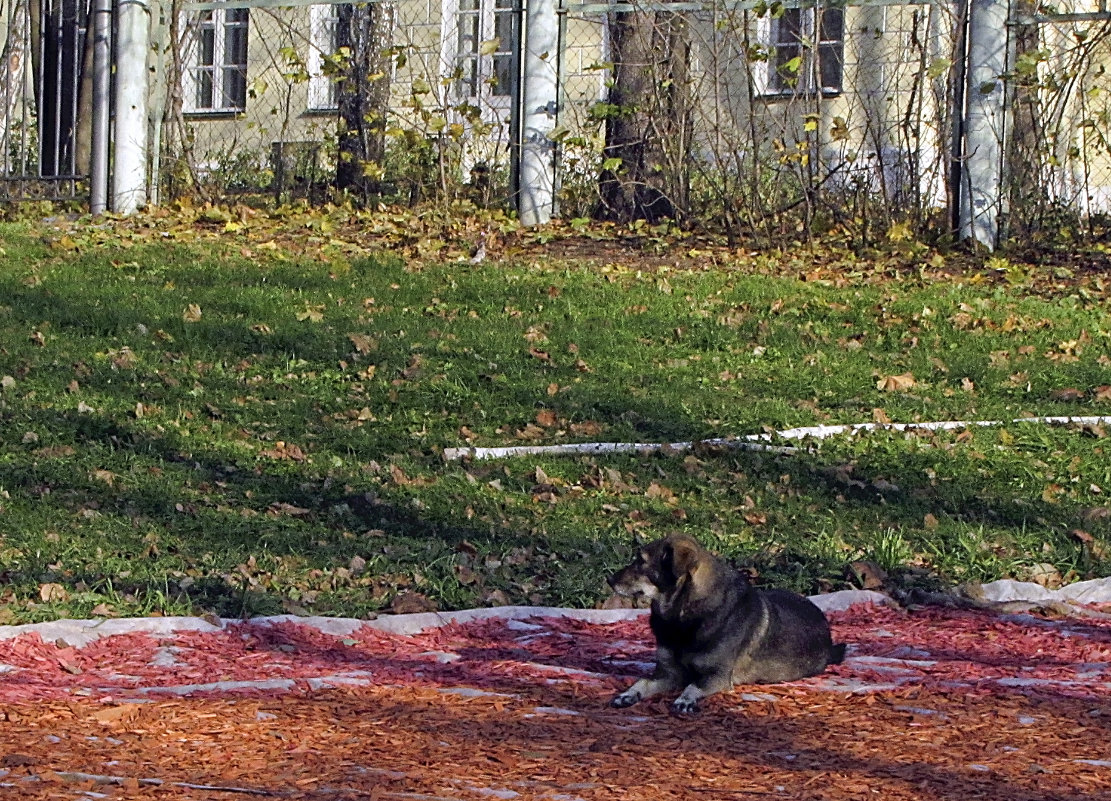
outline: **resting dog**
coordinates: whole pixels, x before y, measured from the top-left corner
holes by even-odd
[[[844,658],[845,644],[833,645],[828,622],[821,610],[803,596],[783,590],[760,590],[752,587],[744,576],[703,548],[692,537],[676,535],[643,546],[632,563],[607,580],[618,595],[651,599],[650,625],[657,642],[656,666],[651,678],[641,679],[612,699],[611,706],[626,707],[658,694],[683,690],[671,708],[678,713],[695,713],[699,699],[739,684],[784,682],[815,675]]]

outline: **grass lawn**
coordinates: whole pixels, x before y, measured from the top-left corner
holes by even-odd
[[[929,254],[903,255],[899,273],[854,257],[824,255],[821,275],[802,276],[785,255],[706,260],[580,259],[563,255],[556,241],[543,257],[506,254],[481,263],[411,258],[398,252],[339,253],[311,230],[295,252],[230,229],[206,239],[101,233],[82,239],[20,224],[0,225],[0,624],[66,616],[212,613],[237,616],[290,612],[360,616],[380,610],[520,603],[594,605],[607,597],[602,577],[629,557],[633,540],[685,530],[752,571],[757,580],[809,591],[848,586],[847,562],[871,559],[903,582],[946,583],[1043,574],[1052,582],[1107,574],[1109,566],[1111,467],[1105,430],[1019,424],[971,431],[840,437],[787,456],[728,449],[645,456],[523,458],[498,462],[444,462],[444,447],[602,441],[670,441],[729,436],[810,424],[1111,414],[1111,317],[1102,278],[1077,266],[968,269]]]

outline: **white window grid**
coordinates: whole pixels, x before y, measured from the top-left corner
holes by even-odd
[[[480,106],[488,102],[498,104],[501,97],[508,101],[513,88],[514,52],[516,38],[514,0],[456,0],[444,4],[445,29],[443,40],[445,44],[444,60],[452,73],[458,76],[453,85],[453,97],[458,100],[468,100]]]
[[[332,76],[325,73],[324,66],[327,56],[333,55],[338,49],[338,27],[340,6],[336,4],[318,4],[310,6],[309,12],[310,22],[309,52],[306,65],[309,74],[308,91],[308,109],[314,111],[330,111],[338,108],[338,96],[336,83]]]
[[[840,8],[812,8],[785,9],[781,16],[773,17],[766,13],[758,19],[758,39],[767,46],[769,53],[766,69],[756,70],[757,94],[772,97],[817,94],[835,95],[842,92],[844,57],[844,10]],[[798,71],[788,70],[786,66],[795,58],[799,59]]]
[[[189,22],[184,75],[184,107],[187,112],[198,113],[243,112],[246,106],[247,84],[249,9],[217,9],[198,12]]]

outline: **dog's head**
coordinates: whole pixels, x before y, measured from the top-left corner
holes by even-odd
[[[633,562],[607,579],[614,592],[623,596],[651,600],[666,599],[687,583],[692,580],[710,556],[695,539],[684,535],[672,535],[640,547]]]

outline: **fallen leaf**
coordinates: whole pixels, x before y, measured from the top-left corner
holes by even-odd
[[[600,423],[593,421],[585,421],[577,423],[573,423],[569,426],[569,430],[576,436],[591,437],[599,435],[605,429]]]
[[[202,312],[200,306],[196,304],[189,304],[183,312],[182,317],[183,321],[187,323],[197,323],[202,317]]]
[[[390,611],[396,614],[407,614],[437,611],[438,607],[436,603],[421,593],[410,591],[403,591],[395,596],[390,603]]]
[[[545,430],[529,422],[523,429],[516,431],[516,438],[524,440],[533,441],[541,439],[546,436]]]
[[[124,704],[104,707],[93,712],[90,717],[105,725],[119,725],[130,721],[137,717],[142,705],[133,703],[129,704]]]
[[[1032,566],[1028,569],[1026,578],[1044,587],[1051,589],[1061,586],[1062,582],[1062,577],[1060,573],[1054,565],[1047,563],[1039,563]]]
[[[110,471],[102,469],[99,469],[91,472],[91,477],[110,486],[114,486],[115,482],[118,477],[118,475]]]
[[[421,376],[423,360],[419,353],[411,356],[406,368],[400,370],[400,375],[406,380],[413,380]]]
[[[1051,399],[1059,401],[1070,402],[1080,401],[1084,398],[1085,393],[1075,388],[1069,387],[1053,391],[1050,395]]]
[[[502,589],[495,589],[485,594],[484,599],[485,603],[490,606],[506,606],[510,604],[510,600],[507,594]]]
[[[45,583],[40,585],[39,592],[40,598],[45,602],[59,601],[63,602],[69,599],[68,593],[62,585],[55,583]]]
[[[324,318],[323,312],[325,307],[323,304],[306,304],[305,308],[296,314],[296,319],[301,322],[306,321],[317,323],[322,322]]]
[[[859,560],[849,563],[848,570],[851,576],[861,589],[870,590],[882,589],[885,585],[887,580],[887,573],[875,562],[864,560]]]
[[[300,507],[284,502],[274,502],[268,507],[267,514],[273,517],[282,517],[286,516],[293,517],[303,517],[311,514],[311,509]]]
[[[295,444],[277,441],[273,448],[265,449],[260,451],[260,455],[267,458],[278,460],[285,460],[299,462],[305,461],[306,457],[301,448]]]
[[[900,375],[886,376],[879,379],[876,384],[877,389],[887,392],[901,392],[906,391],[912,388],[916,385],[916,380],[911,373],[905,373]]]
[[[378,340],[365,334],[352,333],[347,336],[359,353],[364,354],[375,352],[378,348]]]
[[[653,481],[645,491],[644,495],[648,498],[663,500],[666,503],[676,503],[677,499],[673,491],[657,482]]]

